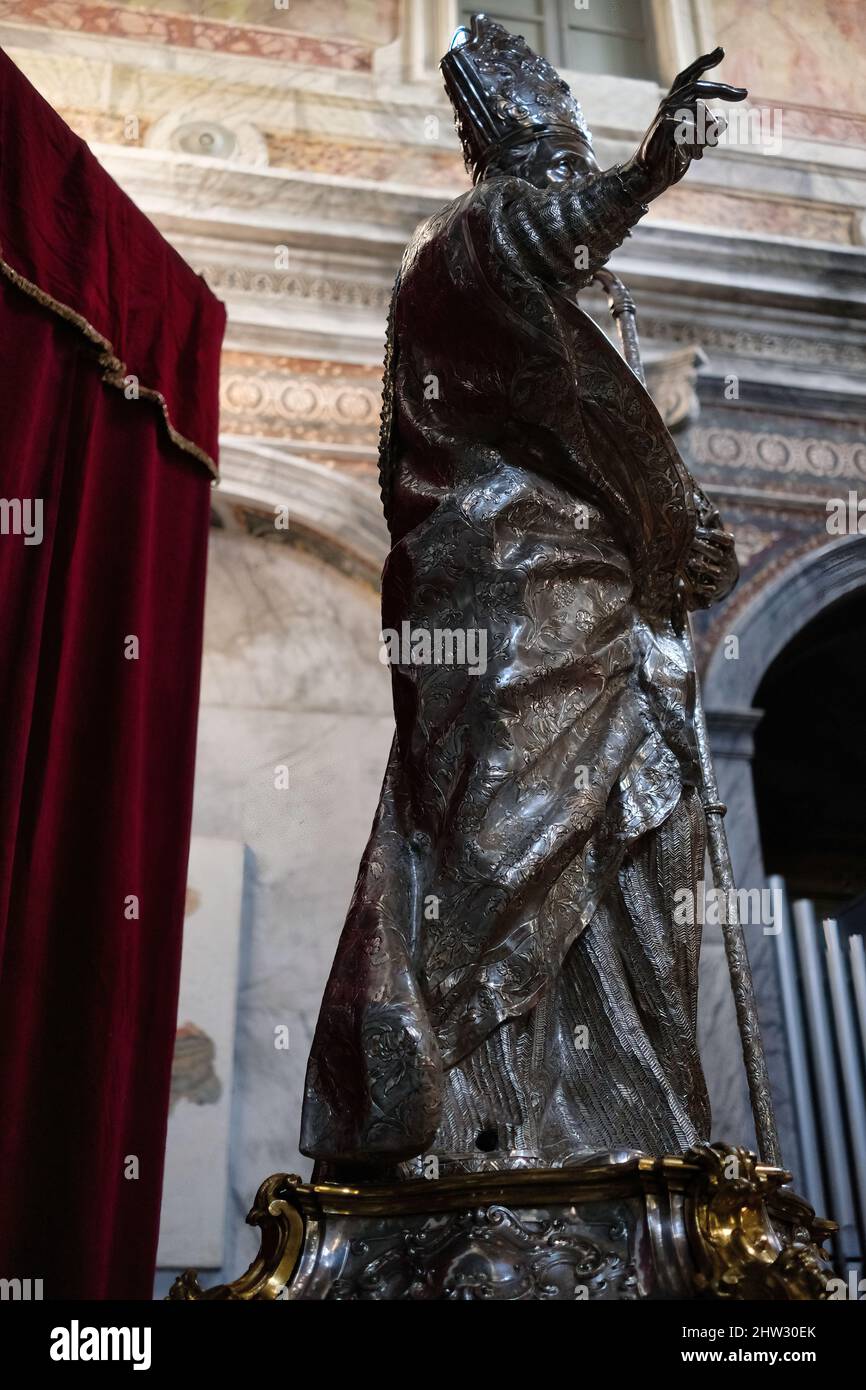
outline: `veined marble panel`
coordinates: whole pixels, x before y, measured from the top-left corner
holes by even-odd
[[[696,186],[692,187],[675,186],[662,195],[650,209],[649,220],[680,222],[701,226],[719,226],[731,230],[845,245],[862,245],[861,210],[853,207],[837,207],[808,200],[766,195]]]
[[[216,531],[211,533],[193,825],[195,835],[242,841],[247,846],[237,1016],[225,1273],[232,1278],[252,1254],[244,1217],[262,1177],[276,1170],[309,1173],[310,1165],[296,1150],[305,1064],[319,1005],[375,809],[393,730],[389,672],[378,660],[380,619],[377,592],[294,548]],[[169,1277],[160,1275],[158,1292]]]
[[[765,0],[757,6],[753,0],[713,0],[713,19],[718,41],[727,48],[726,80],[745,86],[765,99],[789,100],[800,105],[809,104],[825,110],[866,114],[866,91],[862,78],[862,55],[866,49],[866,7],[858,0]]]
[[[237,989],[237,969],[244,859],[243,848],[238,842],[194,836],[190,846],[183,941],[183,959],[178,1006],[178,1027],[172,1069],[171,1092],[157,1264],[170,1267],[189,1259],[195,1249],[203,1266],[218,1267],[223,1259],[224,1220],[227,1196]],[[199,1181],[206,1169],[208,1182]]]
[[[0,18],[47,28],[148,41],[157,44],[255,56],[281,61],[366,71],[371,67],[373,43],[388,43],[393,37],[396,0],[371,0],[350,5],[341,0],[291,0],[291,6],[276,7],[271,0],[250,3],[216,0],[207,6],[207,15],[196,0],[128,0],[122,4],[102,3],[98,0],[0,0]]]

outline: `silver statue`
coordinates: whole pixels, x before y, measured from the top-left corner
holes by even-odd
[[[707,843],[706,786],[687,611],[723,599],[738,577],[732,539],[690,475],[639,378],[575,301],[656,196],[682,176],[718,130],[703,101],[747,94],[701,76],[723,56],[718,49],[678,76],[636,154],[622,166],[600,170],[579,106],[552,68],[500,25],[478,15],[441,64],[474,187],[418,230],[403,258],[390,313],[381,450],[382,492],[393,544],[383,576],[383,632],[395,634],[392,670],[396,732],[376,818],[324,999],[308,1068],[301,1147],[318,1161],[319,1178],[419,1176],[432,1156],[442,1172],[565,1166],[599,1153],[678,1154],[709,1138],[710,1112],[696,1041],[699,929],[673,912],[677,889],[696,891]]]

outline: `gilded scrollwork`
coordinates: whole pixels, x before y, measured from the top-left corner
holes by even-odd
[[[254,1205],[247,1217],[248,1224],[259,1227],[261,1234],[260,1252],[245,1273],[229,1284],[203,1290],[194,1271],[188,1269],[176,1279],[168,1296],[170,1301],[266,1301],[280,1298],[292,1278],[306,1235],[305,1217],[295,1198],[295,1193],[302,1185],[299,1177],[281,1174],[270,1177],[261,1184]]]
[[[773,1201],[790,1175],[760,1166],[755,1156],[744,1149],[713,1145],[687,1154],[698,1166],[697,1180],[690,1201],[691,1238],[696,1260],[695,1287],[704,1296],[742,1300],[814,1300],[827,1298],[828,1257],[812,1237],[813,1214],[804,1202],[801,1206],[801,1228],[785,1243],[771,1217]]]

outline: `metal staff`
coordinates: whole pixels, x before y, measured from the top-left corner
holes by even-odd
[[[702,800],[707,824],[708,844],[714,883],[723,894],[727,909],[723,915],[723,935],[759,1151],[762,1162],[779,1167],[782,1163],[765,1055],[760,1030],[751,969],[737,903],[735,883],[724,823],[727,807],[720,800],[710,750],[705,716],[696,672],[695,725],[702,780]],[[620,279],[609,270],[599,270],[594,277],[604,290],[620,337],[623,358],[641,383],[646,385],[636,324],[636,309],[632,297]],[[694,640],[689,622],[686,638],[695,671]]]

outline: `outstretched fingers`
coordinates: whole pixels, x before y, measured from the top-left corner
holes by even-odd
[[[724,49],[719,46],[710,53],[699,57],[676,77],[671,85],[671,92],[691,83],[694,79],[699,78],[702,73],[716,66],[721,62],[725,55]]]
[[[706,100],[717,99],[722,99],[730,101],[743,101],[748,95],[747,89],[719,82],[695,81],[681,88],[672,89],[666,99],[666,106],[676,102],[688,103],[700,99]]]

